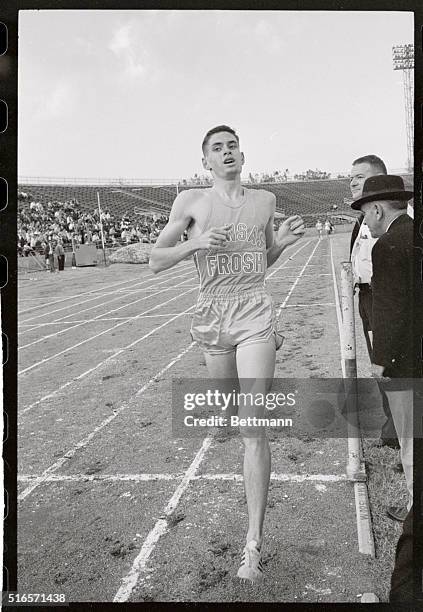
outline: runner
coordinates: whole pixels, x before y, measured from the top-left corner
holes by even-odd
[[[150,267],[155,273],[169,268],[193,254],[200,279],[200,290],[191,329],[192,336],[204,353],[209,376],[216,379],[239,379],[241,392],[266,394],[274,375],[276,353],[284,338],[278,333],[273,302],[265,287],[265,269],[275,263],[285,248],[301,238],[305,230],[303,220],[298,216],[291,216],[284,221],[275,236],[273,226],[276,201],[275,195],[264,190],[247,189],[241,185],[241,173],[245,155],[240,151],[239,138],[232,128],[221,124],[207,132],[202,145],[204,168],[212,173],[214,184],[212,188],[186,190],[181,192],[174,201],[168,223],[160,235],[150,254]],[[244,478],[249,520],[246,542],[238,577],[255,582],[263,578],[263,570],[261,561],[264,519],[270,475],[270,451],[264,427],[240,429],[244,445]],[[264,408],[244,405],[238,405],[238,416],[263,416]],[[189,240],[177,245],[177,241],[188,227]]]

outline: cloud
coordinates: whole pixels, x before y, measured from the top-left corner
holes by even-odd
[[[133,78],[140,76],[145,73],[146,69],[145,63],[139,57],[142,52],[139,44],[136,44],[132,31],[132,24],[126,24],[119,27],[114,33],[108,47],[111,52],[123,63],[123,71],[126,76]]]
[[[72,85],[71,81],[62,77],[55,86],[37,97],[34,103],[35,109],[34,108],[35,118],[43,120],[48,120],[63,117],[70,114],[75,107],[76,97],[75,89]]]
[[[121,56],[123,52],[127,51],[131,46],[130,33],[131,27],[129,23],[120,27],[114,32],[112,40],[109,45],[110,50],[118,56]]]

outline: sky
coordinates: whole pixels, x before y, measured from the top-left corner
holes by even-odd
[[[402,71],[393,71],[392,45],[413,43],[413,14],[405,12],[295,11],[219,11],[27,10],[19,12],[18,133],[18,172],[20,177],[180,179],[203,173],[201,143],[206,130],[223,123],[236,128],[246,160],[243,174],[289,169],[291,175],[311,168],[334,173],[349,171],[353,159],[371,152],[382,157],[390,170],[406,167],[407,155]]]

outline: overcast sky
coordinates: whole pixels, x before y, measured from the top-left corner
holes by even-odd
[[[405,168],[407,156],[402,72],[392,70],[392,45],[413,42],[413,14],[401,12],[213,11],[19,11],[19,175],[36,177],[183,178],[201,172],[201,142],[205,131],[217,124],[226,123],[237,129],[246,158],[244,173],[289,169],[293,174],[310,168],[333,172],[349,170],[352,159],[371,152],[382,156],[389,169]]]

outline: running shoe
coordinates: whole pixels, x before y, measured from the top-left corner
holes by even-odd
[[[261,582],[263,579],[263,568],[261,556],[261,550],[258,548],[256,540],[252,540],[244,547],[241,565],[238,571],[237,575],[239,578],[253,582]]]

